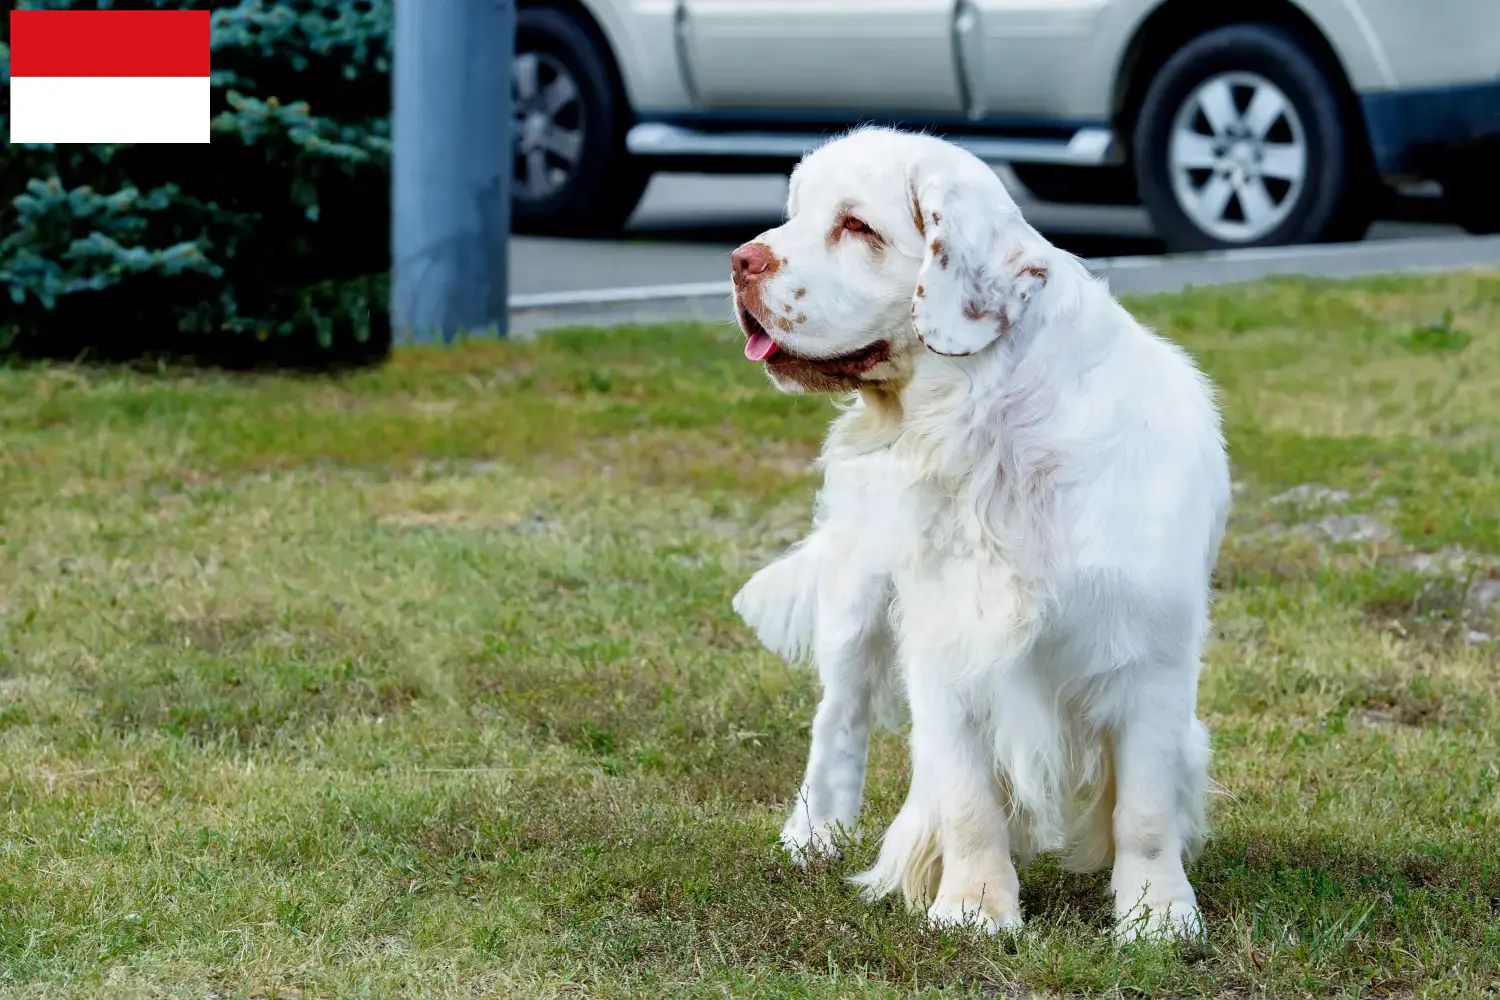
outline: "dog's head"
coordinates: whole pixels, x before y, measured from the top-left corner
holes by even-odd
[[[863,129],[829,143],[808,155],[791,175],[786,222],[738,248],[731,257],[738,319],[747,337],[745,356],[762,363],[783,391],[846,391],[873,384],[904,384],[925,351],[954,357],[980,353],[1022,323],[1027,304],[1046,286],[1050,247],[1025,221],[995,172],[968,152],[932,137],[881,129]]]

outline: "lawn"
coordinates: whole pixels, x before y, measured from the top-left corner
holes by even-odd
[[[873,856],[871,837],[847,861],[799,872],[781,862],[774,841],[804,760],[816,681],[761,650],[728,608],[738,584],[804,529],[815,482],[807,467],[832,411],[828,400],[775,395],[725,327],[697,326],[565,332],[538,342],[400,351],[385,368],[328,378],[41,366],[0,370],[0,991],[6,997],[902,997],[921,993],[1269,996],[1472,995],[1500,989],[1500,657],[1486,613],[1500,540],[1500,273],[1331,283],[1288,281],[1132,301],[1139,316],[1190,348],[1221,386],[1237,487],[1199,705],[1216,739],[1212,840],[1191,872],[1212,933],[1205,947],[1115,949],[1108,940],[1107,876],[1067,876],[1046,858],[1022,873],[1025,936],[992,940],[929,931],[893,903],[866,906],[842,880]],[[878,832],[905,794],[904,748],[888,734],[873,749],[867,828]]]

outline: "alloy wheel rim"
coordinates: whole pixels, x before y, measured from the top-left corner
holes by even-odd
[[[514,194],[519,198],[537,201],[553,196],[568,184],[576,173],[582,156],[585,130],[585,115],[579,88],[574,77],[562,63],[550,54],[539,52],[521,52],[516,54],[513,64],[512,81],[514,107]]]
[[[1308,170],[1308,146],[1304,126],[1292,102],[1278,86],[1259,74],[1240,71],[1217,74],[1203,81],[1184,100],[1172,122],[1168,153],[1168,167],[1174,195],[1185,216],[1201,231],[1226,243],[1248,243],[1266,236],[1287,220],[1306,186]]]

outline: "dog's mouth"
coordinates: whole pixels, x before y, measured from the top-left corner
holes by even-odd
[[[738,308],[742,328],[747,337],[744,352],[747,359],[758,362],[766,362],[780,351],[780,347],[766,331],[763,325],[741,304]]]
[[[881,340],[851,352],[829,357],[815,358],[795,354],[782,347],[769,334],[759,320],[743,306],[739,304],[738,309],[741,326],[747,337],[744,352],[747,359],[764,363],[774,372],[794,377],[801,373],[813,372],[830,377],[855,378],[889,358],[890,346],[887,341]]]

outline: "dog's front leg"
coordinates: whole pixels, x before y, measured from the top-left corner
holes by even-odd
[[[787,655],[806,648],[818,670],[823,693],[812,726],[809,755],[804,776],[781,834],[781,843],[799,863],[813,856],[835,854],[842,839],[855,836],[861,808],[877,688],[892,683],[894,652],[889,623],[890,583],[885,571],[850,560],[858,542],[827,531],[815,534],[777,563],[757,574],[736,599],[736,607],[769,646]]]
[[[942,685],[913,686],[911,693],[913,794],[923,795],[935,825],[942,867],[935,895],[928,909],[928,920],[939,925],[975,924],[989,932],[1018,929],[1022,923],[1019,900],[1019,879],[1011,857],[1005,810],[996,790],[993,744],[955,691]],[[918,779],[929,782],[926,788],[917,788]]]
[[[877,685],[884,684],[893,665],[892,641],[886,619],[889,600],[886,578],[869,576],[850,581],[835,573],[820,588],[818,621],[813,652],[822,687],[822,696],[814,719],[806,772],[781,834],[781,843],[798,858],[836,852],[841,838],[855,837],[862,801]]]
[[[855,879],[870,899],[900,891],[910,910],[925,910],[929,922],[941,926],[968,924],[992,933],[1022,927],[1018,874],[1012,860],[1008,818],[997,777],[997,754],[992,707],[997,680],[1020,669],[1025,641],[1015,624],[1015,601],[1004,588],[985,587],[985,576],[972,564],[956,564],[932,579],[905,579],[899,587],[903,609],[899,653],[910,715],[911,784],[906,801],[886,833],[875,866]],[[966,598],[991,612],[990,617],[967,615]]]
[[[929,921],[940,926],[971,925],[992,933],[1021,927],[1018,875],[1011,859],[1006,814],[995,785],[993,747],[963,701],[950,686],[919,677],[909,684],[908,695],[912,726],[910,740],[912,777],[907,799],[886,833],[874,867],[854,879],[872,900],[899,891],[910,910],[925,910]]]

